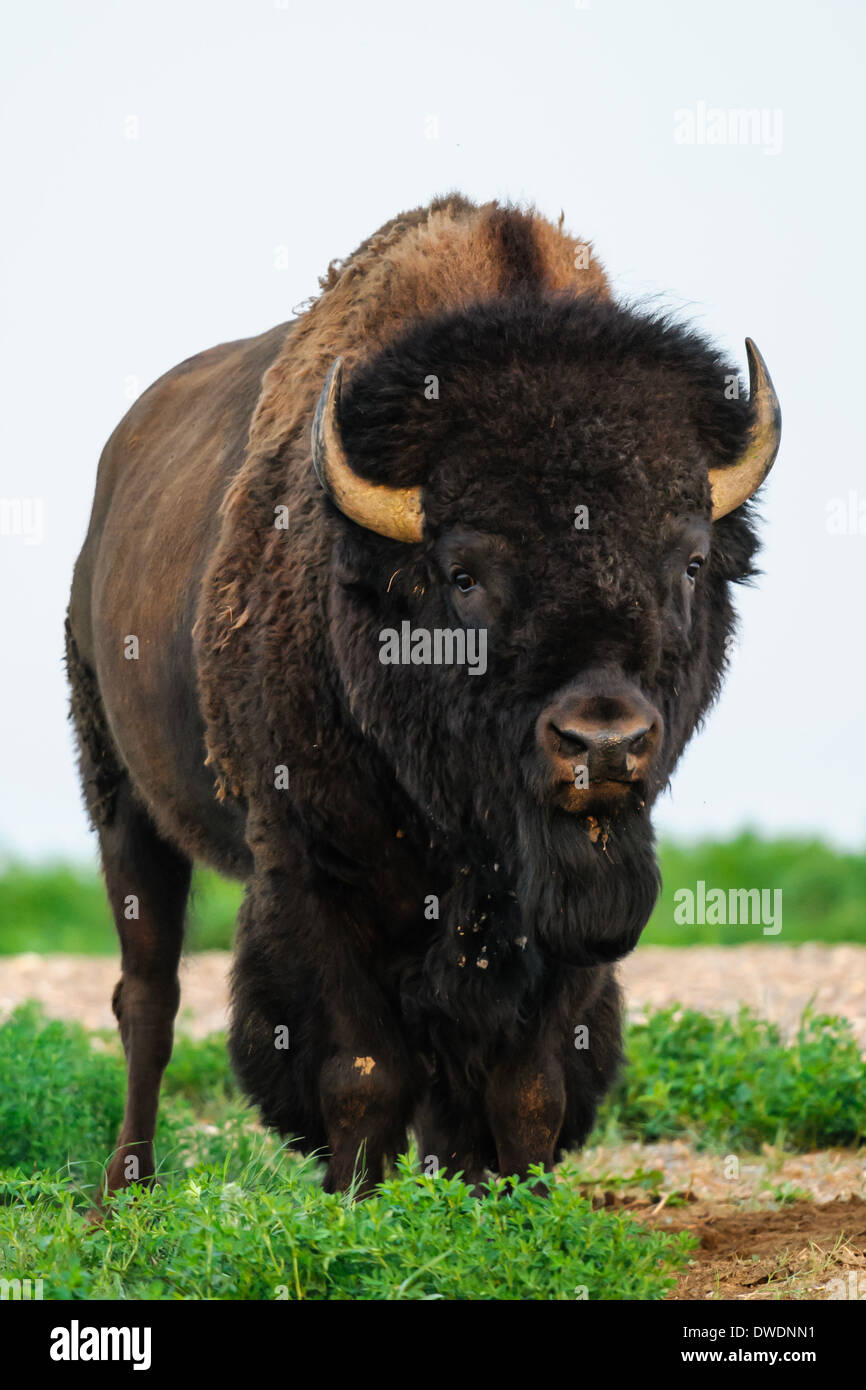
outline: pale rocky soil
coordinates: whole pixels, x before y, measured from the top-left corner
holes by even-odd
[[[837,1014],[849,1020],[862,1051],[866,1052],[866,945],[805,943],[789,946],[755,944],[730,947],[703,946],[683,948],[640,946],[619,969],[631,1017],[639,1018],[645,1009],[669,1005],[673,1002],[708,1013],[734,1013],[746,1003],[758,1014],[778,1023],[787,1038],[795,1033],[803,1010],[810,1002],[817,1013]]]
[[[619,968],[631,1018],[640,1018],[646,1009],[676,1003],[705,1012],[735,1013],[741,1004],[748,1004],[759,1014],[778,1022],[788,1038],[794,1033],[803,1010],[811,1000],[817,1012],[838,1014],[847,1018],[866,1053],[866,946],[806,944],[788,946],[755,944],[732,947],[703,946],[683,948],[640,946]],[[114,1028],[109,999],[120,971],[116,960],[108,957],[26,954],[0,958],[0,1019],[18,1003],[29,998],[40,1000],[49,1016],[80,1021],[90,1028]],[[198,1038],[226,1026],[227,982],[230,954],[211,950],[186,957],[182,969],[182,1001],[178,1027]]]
[[[697,1151],[687,1140],[679,1139],[655,1143],[624,1142],[584,1150],[577,1158],[582,1180],[604,1187],[613,1176],[630,1177],[640,1171],[661,1173],[661,1177],[649,1185],[656,1189],[655,1203],[660,1213],[672,1196],[710,1204],[729,1203],[747,1208],[775,1208],[801,1191],[821,1203],[858,1198],[866,1200],[866,1151],[831,1149],[793,1155],[764,1144],[761,1155]]]

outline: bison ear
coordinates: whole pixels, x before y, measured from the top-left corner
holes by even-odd
[[[776,458],[781,439],[781,409],[766,363],[754,342],[747,337],[746,343],[750,380],[750,414],[746,446],[738,461],[727,467],[708,470],[712,496],[712,520],[716,521],[742,505],[757,489],[766,478]]]
[[[359,525],[389,538],[409,543],[419,542],[423,535],[424,519],[420,488],[396,488],[375,484],[359,476],[350,466],[342,441],[339,420],[339,405],[343,358],[337,358],[328,372],[314,414],[311,436],[313,466],[322,488],[343,514]]]

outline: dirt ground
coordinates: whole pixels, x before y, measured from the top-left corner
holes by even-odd
[[[771,1206],[753,1206],[743,1209],[691,1198],[674,1207],[655,1195],[628,1199],[609,1192],[597,1200],[599,1205],[626,1207],[639,1221],[669,1231],[687,1231],[700,1242],[687,1268],[668,1297],[673,1301],[866,1300],[866,1202],[861,1198],[837,1199],[824,1205],[803,1198]]]
[[[686,1229],[701,1242],[689,1267],[669,1297],[674,1301],[721,1300],[866,1300],[866,1202],[858,1198],[819,1206],[807,1200],[795,1201],[776,1210],[731,1211],[715,1205],[697,1206],[667,1213],[666,1230]],[[659,1225],[660,1217],[648,1216],[648,1222]]]
[[[789,1156],[767,1148],[758,1156],[700,1154],[684,1141],[662,1144],[627,1144],[585,1151],[580,1160],[587,1191],[599,1205],[626,1206],[640,1220],[668,1230],[688,1230],[701,1242],[671,1297],[678,1300],[866,1299],[866,1152],[835,1150]],[[642,946],[619,968],[630,1016],[639,1020],[647,1009],[677,1003],[707,1012],[735,1012],[742,1002],[778,1023],[786,1036],[792,1036],[805,1005],[846,1017],[866,1053],[866,945],[807,945],[673,948]],[[50,1016],[78,1020],[90,1028],[115,1028],[109,1002],[119,968],[112,958],[27,954],[0,959],[0,1019],[25,998],[39,999]],[[213,951],[189,957],[184,963],[179,1028],[199,1038],[226,1025],[228,953]],[[616,1187],[617,1175],[630,1176],[639,1171],[658,1174],[642,1189]]]
[[[866,1153],[839,1149],[787,1156],[766,1146],[761,1154],[742,1157],[698,1152],[684,1140],[663,1144],[629,1144],[586,1150],[580,1157],[581,1172],[590,1176],[581,1186],[598,1206],[626,1207],[637,1219],[667,1231],[688,1230],[700,1243],[670,1297],[676,1300],[837,1300],[854,1298],[866,1300]],[[613,1187],[610,1179],[642,1171],[660,1175],[641,1189]]]
[[[754,944],[731,947],[702,946],[682,948],[641,946],[620,965],[620,973],[631,1018],[640,1018],[646,1009],[676,1003],[706,1012],[735,1012],[742,1002],[751,1005],[759,1014],[777,1021],[788,1036],[795,1032],[802,1011],[811,1000],[818,1011],[838,1014],[847,1018],[866,1053],[866,946],[806,944],[789,946]],[[0,1019],[25,998],[40,999],[51,1016],[78,1020],[91,1028],[115,1026],[109,1000],[120,969],[115,958],[28,954],[0,958]],[[186,957],[182,969],[182,1000],[178,1026],[198,1038],[226,1026],[227,981],[230,953],[211,950]]]

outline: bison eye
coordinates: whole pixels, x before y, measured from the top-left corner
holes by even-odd
[[[452,572],[452,581],[457,588],[462,593],[467,593],[477,587],[476,581],[466,570],[457,569]]]
[[[705,562],[702,556],[692,556],[686,567],[686,574],[690,581],[694,581],[699,571]]]

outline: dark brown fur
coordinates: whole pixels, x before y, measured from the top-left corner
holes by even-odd
[[[196,858],[247,881],[235,968],[232,1059],[268,1124],[329,1156],[327,1186],[346,1187],[363,1146],[370,1183],[415,1127],[423,1153],[479,1182],[486,1166],[519,1172],[584,1139],[620,1058],[619,1000],[611,962],[633,945],[654,901],[658,878],[644,808],[614,818],[600,844],[580,818],[547,811],[531,735],[539,709],[581,671],[626,670],[663,712],[667,743],[646,798],[650,805],[718,687],[732,617],[727,584],[750,574],[754,539],[743,510],[713,527],[712,553],[692,602],[672,574],[690,532],[710,533],[707,467],[729,464],[743,445],[746,405],[723,399],[724,362],[685,330],[618,309],[590,249],[534,214],[451,198],[391,221],[323,279],[321,296],[297,322],[190,359],[153,385],[118,426],[102,456],[90,530],[77,565],[69,616],[69,670],[83,779],[121,940],[124,974],[115,999],[130,1070],[127,1112],[107,1186],[150,1176],[159,1080],[170,1051],[189,866]],[[424,544],[406,547],[349,524],[324,498],[310,465],[309,424],[327,370],[338,353],[345,358],[344,436],[358,472],[398,486],[424,484],[428,526]],[[486,544],[490,550],[491,668],[483,683],[454,670],[381,667],[375,633],[408,617],[420,625],[454,624],[441,574],[454,547]],[[591,505],[594,529],[577,538],[571,515],[579,502]],[[422,392],[428,372],[442,381],[436,406]],[[273,1046],[280,1025],[290,1029],[288,1052]],[[289,768],[289,791],[275,787],[275,768]],[[125,659],[126,636],[138,637],[139,659]],[[277,507],[289,508],[289,531],[274,526]],[[589,1027],[589,1049],[574,1046],[578,1026]],[[130,894],[140,900],[137,920],[124,915]],[[435,895],[442,915],[424,915]]]

